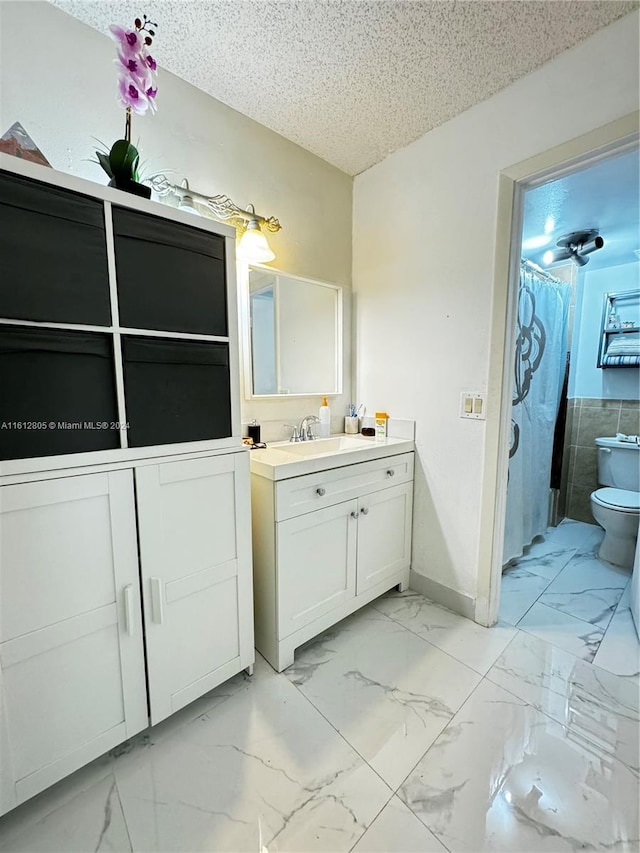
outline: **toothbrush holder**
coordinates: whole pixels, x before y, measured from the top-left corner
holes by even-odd
[[[360,419],[356,416],[346,416],[345,419],[344,430],[345,434],[357,434],[359,431],[359,423]]]

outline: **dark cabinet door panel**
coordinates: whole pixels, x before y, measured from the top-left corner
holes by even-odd
[[[25,458],[112,449],[120,446],[114,377],[112,343],[110,335],[0,325],[0,459]]]
[[[120,322],[124,327],[227,336],[226,282],[223,238],[195,228],[115,207],[113,213]]]
[[[176,443],[223,438],[231,435],[231,414],[228,345],[220,343],[202,343],[154,338],[124,336],[122,340],[125,396],[128,426],[128,443],[130,447]]]
[[[98,201],[82,195],[0,172],[0,317],[45,322],[109,326],[111,317],[103,205]]]

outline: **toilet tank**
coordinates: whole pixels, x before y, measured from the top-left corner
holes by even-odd
[[[640,445],[628,442],[623,442],[611,437],[595,438],[598,452],[598,480],[599,484],[632,491],[640,491]]]

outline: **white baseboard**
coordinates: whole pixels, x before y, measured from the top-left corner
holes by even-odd
[[[464,617],[474,620],[475,614],[475,599],[465,594],[452,589],[436,581],[419,574],[412,569],[410,573],[410,588],[437,603],[442,605]]]

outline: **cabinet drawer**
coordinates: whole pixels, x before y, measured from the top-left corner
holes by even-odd
[[[414,453],[410,452],[289,479],[277,483],[275,509],[276,521],[281,521],[357,497],[363,494],[389,486],[411,481],[413,477]]]

